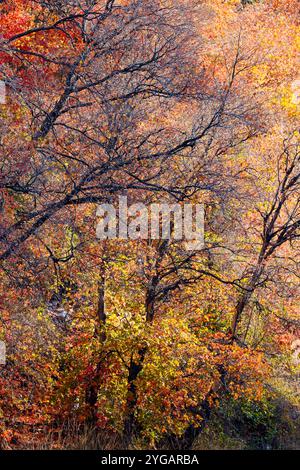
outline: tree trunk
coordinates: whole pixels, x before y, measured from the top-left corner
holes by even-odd
[[[94,333],[94,337],[99,339],[103,344],[106,339],[105,331],[104,333],[103,328],[106,322],[105,297],[105,267],[103,262],[102,264],[98,284],[98,295],[97,316],[97,320]],[[93,424],[97,423],[97,404],[98,394],[101,378],[102,365],[102,361],[99,361],[97,365],[96,370],[92,378],[86,391],[86,402],[88,406],[89,410],[89,422]]]
[[[257,284],[263,272],[263,265],[259,262],[253,273],[250,281],[248,285],[238,301],[232,321],[231,328],[231,333],[232,341],[235,337],[237,332],[238,325],[242,315],[252,296],[257,286]]]
[[[135,412],[137,401],[137,397],[136,380],[143,367],[144,358],[147,351],[145,347],[138,352],[138,360],[131,359],[128,376],[128,391],[126,405],[126,414],[124,424],[124,428],[123,432],[125,441],[129,444],[131,444],[134,433],[137,429],[137,424],[135,418]]]
[[[138,428],[135,418],[135,412],[137,401],[136,379],[143,368],[144,359],[148,349],[145,347],[139,350],[137,360],[131,359],[128,376],[128,391],[126,403],[126,412],[123,432],[125,441],[129,444],[132,440],[134,433]],[[155,262],[155,273],[148,282],[145,298],[146,324],[153,322],[155,314],[155,304],[158,286],[160,281],[159,270],[160,265],[167,251],[169,243],[169,240],[164,240],[158,245],[157,252],[157,258]]]

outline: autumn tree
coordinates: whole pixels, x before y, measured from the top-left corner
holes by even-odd
[[[251,332],[256,336],[255,310],[261,311],[277,343],[284,334],[276,322],[295,321],[299,255],[299,134],[295,131],[299,111],[291,96],[291,82],[297,75],[298,26],[295,2],[290,1],[287,14],[282,2],[252,2],[209,0],[200,3],[180,0],[19,1],[1,1],[0,77],[6,84],[6,103],[1,106],[0,228],[1,306],[1,335],[8,343],[8,364],[1,372],[0,405],[2,438],[7,444],[22,434],[10,429],[10,424],[59,426],[71,419],[120,435],[127,446],[140,439],[152,446],[161,443],[189,448],[204,426],[221,396],[261,401],[270,370],[263,344],[250,340]],[[115,203],[121,194],[131,203],[205,204],[205,247],[201,250],[188,251],[182,240],[96,240],[96,204]],[[8,399],[8,384],[12,383],[15,393]],[[281,297],[287,313],[275,303]]]

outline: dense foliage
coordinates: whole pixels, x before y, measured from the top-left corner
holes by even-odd
[[[300,100],[298,96],[300,37],[299,1],[295,0],[236,1],[204,0],[67,0],[63,1],[7,0],[0,2],[0,78],[6,85],[6,102],[0,105],[0,319],[0,337],[7,345],[7,363],[0,366],[0,432],[2,448],[29,447],[52,436],[51,447],[65,446],[71,423],[82,434],[88,429],[111,438],[111,445],[190,447],[208,424],[212,415],[237,409],[252,429],[271,432],[268,443],[274,440],[272,400],[289,384],[299,377],[297,355],[290,346],[299,338],[300,186]],[[96,204],[116,202],[119,195],[126,195],[131,203],[203,203],[205,207],[205,246],[201,251],[187,251],[182,240],[96,240]]]

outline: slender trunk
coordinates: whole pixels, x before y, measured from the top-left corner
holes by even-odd
[[[94,337],[97,338],[103,343],[105,342],[106,338],[105,332],[103,331],[103,327],[106,322],[105,295],[105,267],[103,262],[100,270],[100,274],[98,284],[98,295],[97,316],[97,320],[94,333]],[[102,365],[102,361],[99,361],[96,367],[95,373],[94,373],[92,378],[86,391],[86,402],[88,406],[89,410],[89,421],[94,425],[97,421],[97,402],[100,383],[101,379]]]
[[[253,273],[248,285],[246,289],[241,296],[237,303],[231,326],[231,334],[232,340],[235,338],[237,331],[238,326],[243,313],[251,298],[256,288],[261,276],[263,272],[263,266],[261,262],[259,262]]]
[[[137,397],[136,380],[143,367],[144,358],[147,351],[145,348],[139,350],[137,360],[131,359],[128,376],[128,390],[126,404],[126,414],[124,424],[124,430],[123,432],[125,440],[129,445],[132,439],[134,432],[137,428],[137,425],[135,417],[135,413],[137,402]]]
[[[145,357],[148,349],[145,347],[139,350],[137,359],[131,359],[128,376],[128,391],[126,403],[126,412],[123,432],[125,441],[129,444],[132,440],[133,434],[138,428],[135,417],[135,413],[137,402],[137,397],[136,380],[143,368]],[[168,249],[169,240],[164,240],[158,245],[157,254],[157,258],[155,262],[155,273],[148,282],[145,298],[146,324],[152,323],[155,315],[155,303],[157,294],[157,290],[160,280],[159,271],[160,265]]]
[[[105,295],[105,270],[104,265],[101,269],[98,284],[98,297],[97,316],[97,320],[98,320],[95,327],[95,333],[94,333],[96,337],[101,338],[102,341],[105,341],[105,334],[103,331],[103,326],[105,325],[106,321]]]
[[[143,348],[138,351],[137,359],[131,359],[128,376],[128,390],[126,404],[126,412],[124,424],[124,435],[125,441],[129,444],[132,440],[133,434],[137,429],[137,425],[135,417],[135,413],[137,402],[137,395],[136,380],[139,374],[142,370],[147,348]],[[154,318],[155,298],[157,282],[157,278],[155,275],[149,283],[146,293],[145,300],[146,319],[146,323],[151,323]]]
[[[154,276],[148,286],[146,293],[145,300],[146,318],[146,322],[151,324],[154,318],[155,310],[155,308],[156,290],[159,280],[157,276]]]

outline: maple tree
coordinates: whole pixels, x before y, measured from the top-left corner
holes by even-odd
[[[7,344],[7,364],[0,369],[0,430],[2,447],[21,446],[42,429],[57,430],[72,420],[122,438],[125,444],[190,448],[223,398],[263,403],[268,395],[268,382],[274,371],[270,354],[286,358],[290,343],[300,335],[297,308],[299,300],[300,164],[298,121],[300,109],[293,96],[292,83],[298,78],[299,28],[297,1],[253,1],[115,0],[75,1],[7,0],[0,3],[0,77],[6,86],[6,103],[1,105],[0,230],[0,336]],[[116,202],[119,195],[126,195],[131,203],[205,203],[205,246],[201,251],[187,251],[182,240],[96,240],[96,204]]]

